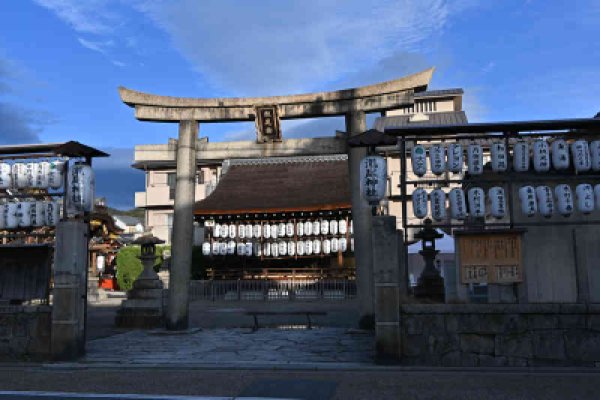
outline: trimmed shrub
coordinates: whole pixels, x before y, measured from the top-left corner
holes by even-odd
[[[133,283],[137,277],[141,274],[143,267],[140,260],[138,258],[141,252],[140,246],[127,246],[120,249],[117,255],[117,280],[120,290],[126,291],[132,288]],[[170,246],[157,246],[156,252],[157,258],[153,269],[158,270],[162,262],[162,254],[165,249],[170,249]]]

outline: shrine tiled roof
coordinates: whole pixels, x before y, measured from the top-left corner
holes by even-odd
[[[288,162],[271,163],[273,162],[242,164],[232,164],[221,178],[214,191],[206,198],[196,203],[194,207],[194,215],[218,215],[252,213],[306,212],[346,209],[351,208],[351,199],[347,159],[325,159],[311,160],[307,158]]]

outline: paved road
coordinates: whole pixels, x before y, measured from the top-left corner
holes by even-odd
[[[496,400],[541,399],[545,400],[564,399],[598,399],[600,390],[600,371],[577,371],[533,372],[526,370],[506,370],[502,372],[490,370],[441,370],[379,369],[323,371],[280,371],[251,369],[219,370],[164,368],[144,368],[126,369],[115,366],[106,368],[74,369],[31,368],[5,367],[0,369],[0,390],[32,390],[104,393],[126,393],[200,396],[261,396],[308,399],[312,400],[321,399],[343,400],[356,399],[417,399]]]

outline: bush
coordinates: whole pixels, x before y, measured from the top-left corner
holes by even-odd
[[[140,246],[127,246],[120,249],[117,255],[117,280],[120,290],[127,290],[131,289],[134,281],[141,273],[143,269],[141,262],[138,258],[141,251]],[[159,268],[162,262],[162,254],[165,249],[170,249],[170,246],[157,246],[156,252],[157,258],[154,267],[156,271]]]

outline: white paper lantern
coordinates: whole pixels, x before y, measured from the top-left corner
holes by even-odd
[[[50,163],[47,161],[43,161],[38,164],[37,174],[35,178],[35,187],[40,188],[49,188],[49,181]]]
[[[467,151],[467,158],[468,172],[473,175],[477,175],[482,174],[483,170],[483,153],[482,146],[478,144],[469,144]]]
[[[305,246],[303,241],[297,241],[296,244],[296,253],[300,256],[304,255]]]
[[[339,242],[338,238],[335,238],[335,237],[331,239],[331,252],[333,253],[337,253],[339,250]]]
[[[446,161],[445,146],[442,144],[433,144],[429,149],[430,161],[431,169],[434,174],[438,176],[446,172]]]
[[[220,242],[219,245],[219,255],[226,255],[227,253],[227,243],[223,242]]]
[[[255,224],[253,227],[253,236],[256,238],[261,238],[262,234],[262,229],[260,224]]]
[[[529,145],[526,141],[520,141],[515,143],[513,147],[513,169],[517,172],[524,172],[528,171],[530,162]]]
[[[347,224],[346,220],[343,219],[339,221],[338,225],[338,229],[340,234],[345,235],[347,232]]]
[[[506,201],[504,189],[501,187],[491,187],[488,192],[488,196],[490,200],[491,208],[491,215],[495,218],[500,219],[504,217],[506,213]]]
[[[276,224],[272,224],[271,227],[271,238],[276,239],[277,239],[279,235],[278,234],[278,225]]]
[[[312,225],[312,234],[315,235],[319,235],[320,233],[320,223],[317,219],[317,221],[314,221]]]
[[[329,230],[330,234],[334,235],[338,234],[338,221],[336,220],[330,220],[329,223]]]
[[[574,209],[574,203],[573,194],[571,189],[569,185],[565,184],[559,184],[554,188],[555,195],[557,202],[557,208],[559,213],[565,217],[570,216]]]
[[[318,255],[319,254],[321,253],[321,241],[318,239],[316,239],[312,241],[313,243],[313,253]]]
[[[5,214],[5,221],[6,221],[5,225],[7,229],[11,229],[15,228],[19,226],[20,219],[19,208],[19,204],[15,202],[6,203]]]
[[[329,239],[325,239],[324,241],[323,239],[322,246],[323,254],[329,254],[331,251],[331,242]]]
[[[46,224],[49,226],[56,226],[60,219],[60,205],[57,201],[51,200],[49,201],[45,201],[45,208]]]
[[[354,238],[351,238],[350,240],[350,244],[351,252],[354,252]]]
[[[278,247],[279,255],[282,256],[286,256],[288,247],[287,246],[287,242],[283,241],[281,241],[278,243]]]
[[[245,245],[245,255],[248,256],[252,256],[253,254],[253,243],[251,242],[246,242]]]
[[[274,257],[279,257],[279,248],[278,243],[274,242],[272,243],[271,244],[271,255]]]
[[[554,213],[554,195],[550,187],[546,186],[539,186],[535,188],[538,210],[541,215],[547,218],[551,217]]]
[[[263,255],[266,257],[270,257],[271,255],[271,244],[269,243],[264,243],[263,246]]]
[[[289,221],[286,225],[286,234],[288,237],[292,237],[294,234],[294,224],[290,222]]]
[[[236,242],[232,240],[227,242],[227,254],[231,255],[235,254],[236,250]],[[237,246],[238,248],[239,249],[239,243]],[[239,254],[239,250],[238,251]]]
[[[221,228],[222,228],[220,224],[215,224],[213,230],[213,236],[216,237],[220,237],[221,233]]]
[[[378,156],[367,156],[360,162],[360,190],[363,198],[369,202],[379,202],[385,195],[387,179],[387,166],[385,158]]]
[[[350,222],[349,229],[350,234],[353,234],[353,221],[351,218]]]
[[[569,168],[569,151],[567,143],[562,139],[558,139],[553,141],[551,145],[552,153],[552,162],[554,169],[559,170],[564,170]]]
[[[427,194],[425,190],[421,188],[418,188],[413,191],[412,196],[413,208],[414,216],[417,218],[422,218],[426,217],[428,213],[427,198]]]
[[[30,201],[20,201],[18,204],[18,210],[19,220],[18,227],[28,227],[32,226],[31,213],[31,208],[34,203]]]
[[[12,187],[13,183],[12,174],[12,169],[10,164],[0,162],[0,189],[8,189]]]
[[[264,224],[262,227],[263,233],[263,237],[267,239],[269,239],[271,236],[271,225],[269,224]]]
[[[322,235],[327,235],[329,232],[329,224],[328,220],[321,220],[320,225],[321,229],[320,231]]]
[[[49,161],[48,183],[49,187],[53,189],[58,189],[62,187],[64,182],[64,175],[63,175],[65,167],[65,162],[60,160]]]
[[[595,206],[597,210],[600,209],[600,184],[598,184],[594,186],[594,188]]]
[[[45,202],[39,200],[34,202],[34,204],[31,209],[31,216],[32,226],[37,227],[41,227],[46,225],[45,207]]]
[[[90,212],[93,210],[95,194],[95,177],[92,168],[88,165],[80,163],[76,163],[70,170],[68,175],[67,196],[66,194],[67,206],[67,210],[71,213]]]
[[[577,140],[571,145],[571,149],[573,160],[573,166],[577,172],[585,172],[591,170],[591,159],[589,146],[587,140]]]
[[[347,250],[347,239],[345,238],[341,238],[339,239],[339,243],[340,251],[342,252],[346,252]]]
[[[549,171],[550,167],[550,147],[546,141],[542,140],[536,140],[533,145],[533,164],[535,172],[545,172]]]
[[[241,224],[237,226],[237,237],[241,239],[244,239],[246,236],[245,226],[242,224]]]
[[[308,221],[304,222],[304,234],[307,236],[311,236],[313,233],[313,224],[311,221]]]
[[[296,244],[294,241],[291,241],[287,242],[287,251],[290,256],[294,256],[296,253]]]
[[[208,242],[204,242],[202,245],[202,254],[206,256],[211,254],[211,244]]]
[[[220,243],[218,242],[213,242],[212,245],[212,254],[214,255],[218,255],[219,253],[220,247]]]
[[[282,222],[283,223],[279,223],[277,227],[277,236],[281,238],[285,236],[286,234],[286,224]]]
[[[6,229],[6,221],[7,207],[6,203],[0,203],[0,230],[2,230]]]
[[[485,198],[484,189],[477,187],[475,187],[468,190],[469,213],[473,217],[485,217]]]
[[[304,223],[302,222],[298,222],[296,225],[296,234],[299,236],[303,236],[304,234]]]
[[[244,256],[245,254],[245,246],[243,242],[237,242],[239,243],[231,242],[230,243],[233,243],[235,251],[239,256]],[[228,254],[233,254],[233,252],[231,253],[229,253],[229,243],[228,245]]]
[[[600,171],[600,140],[595,140],[590,143],[590,147],[591,165],[593,171]]]
[[[40,164],[38,163],[33,162],[26,165],[28,165],[28,169],[30,172],[31,181],[29,187],[34,188],[41,188],[42,186],[38,186],[38,178],[40,181],[40,185],[42,183],[40,178],[41,172]]]
[[[260,243],[256,242],[253,246],[253,252],[256,257],[261,257],[263,254],[262,247]]]
[[[12,173],[13,187],[18,188],[27,188],[29,184],[28,177],[27,165],[21,162],[12,164]]]
[[[221,227],[220,237],[224,239],[227,238],[235,238],[237,231],[237,227],[234,225],[228,225],[222,224]]]
[[[454,188],[449,192],[449,196],[451,215],[453,219],[462,220],[466,218],[466,203],[464,193],[462,189],[458,188]]]
[[[508,157],[505,143],[497,142],[492,144],[490,148],[491,156],[491,160],[492,170],[495,172],[503,172],[507,170],[508,162]]]
[[[433,190],[430,194],[430,199],[432,216],[434,220],[439,221],[446,219],[446,195],[443,190],[439,189]]]
[[[577,202],[577,206],[578,210],[584,214],[590,214],[594,209],[594,191],[592,185],[585,183],[583,183],[576,186],[576,190],[575,190]]]
[[[245,232],[246,238],[251,239],[253,236],[253,225],[251,224],[246,224],[245,228]]]
[[[448,146],[448,164],[447,166],[449,171],[456,173],[462,172],[464,163],[463,158],[463,150],[462,145],[457,143],[453,143]]]
[[[415,145],[411,151],[411,155],[412,169],[414,174],[420,177],[424,176],[426,174],[427,170],[426,151],[424,145]]]
[[[530,217],[534,216],[537,211],[537,205],[535,189],[531,186],[524,186],[519,189],[519,195],[522,213]]]
[[[306,255],[312,255],[313,251],[313,242],[312,240],[308,240],[304,242],[304,251]]]

